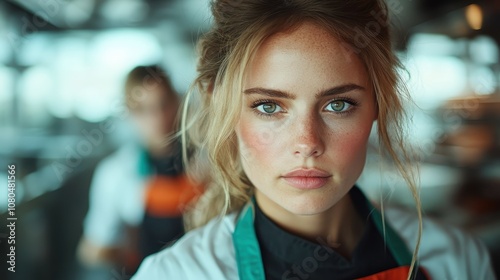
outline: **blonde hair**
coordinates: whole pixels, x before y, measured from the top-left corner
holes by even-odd
[[[239,209],[248,202],[253,193],[253,188],[242,169],[234,130],[241,106],[244,74],[248,65],[258,48],[265,39],[278,32],[294,28],[305,21],[310,21],[327,30],[346,44],[345,48],[354,53],[363,61],[372,82],[376,98],[378,112],[377,123],[379,140],[382,152],[389,155],[407,183],[416,201],[419,223],[419,233],[411,267],[413,271],[419,246],[422,226],[420,204],[414,173],[408,165],[414,161],[405,146],[404,137],[405,113],[402,105],[408,97],[407,91],[398,74],[401,65],[391,48],[387,7],[382,0],[325,1],[321,0],[272,0],[268,1],[248,0],[220,0],[212,2],[212,11],[214,18],[213,28],[200,39],[199,44],[200,54],[197,77],[185,100],[181,127],[183,147],[196,152],[190,163],[186,163],[188,173],[198,178],[202,172],[210,172],[211,182],[206,191],[186,219],[187,224],[190,228],[201,226],[212,218]]]

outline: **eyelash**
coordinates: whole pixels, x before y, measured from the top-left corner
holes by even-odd
[[[266,99],[262,99],[256,101],[251,104],[251,108],[252,108],[254,112],[260,116],[268,118],[276,117],[276,113],[264,113],[256,109],[258,106],[271,103],[276,105],[280,107],[283,111],[277,113],[282,113],[285,111],[280,103],[274,100]],[[335,99],[329,100],[329,101],[325,107],[329,105],[331,103],[337,101],[342,101],[347,103],[353,107],[353,108],[350,109],[346,111],[338,112],[334,112],[334,114],[344,116],[348,114],[352,113],[356,106],[360,104],[355,100],[351,98],[347,97],[340,97]],[[332,111],[327,111],[330,112]]]
[[[347,97],[340,97],[329,101],[326,106],[327,106],[331,103],[337,101],[341,101],[345,102],[351,106],[352,106],[351,108],[346,111],[339,112],[335,112],[333,113],[339,115],[343,116],[347,115],[353,112],[354,110],[359,104],[357,101],[351,98]],[[329,112],[331,112],[330,110]]]
[[[283,109],[283,105],[282,107],[279,103],[274,100],[260,99],[262,100],[258,100],[252,103],[251,107],[256,114],[263,117],[270,118],[275,117],[276,113],[264,113],[260,111],[257,109],[256,108],[261,105],[268,104],[270,103],[275,104]]]

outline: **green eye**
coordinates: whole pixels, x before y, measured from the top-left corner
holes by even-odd
[[[271,102],[265,102],[267,103],[262,103],[254,107],[261,113],[270,115],[273,114],[278,113],[282,111],[281,107],[275,103]]]
[[[276,110],[276,106],[277,108],[276,104],[272,103],[265,103],[267,104],[262,104],[262,110],[266,113],[274,113]]]
[[[336,101],[334,101],[328,104],[327,109],[328,110],[329,108],[329,111],[340,112],[344,111],[349,108],[350,104],[344,101],[338,100]]]

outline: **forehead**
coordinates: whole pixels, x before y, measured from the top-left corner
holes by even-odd
[[[368,75],[362,62],[347,44],[338,39],[325,29],[313,23],[305,22],[297,27],[288,31],[276,33],[265,40],[259,48],[250,62],[245,81],[245,88],[256,86],[279,87],[284,87],[289,90],[298,84],[309,85],[313,84],[319,88],[333,86],[348,83],[356,83],[368,89]]]

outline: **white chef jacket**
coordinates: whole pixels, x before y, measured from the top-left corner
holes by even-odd
[[[146,182],[147,176],[141,173],[140,167],[141,157],[144,152],[139,145],[131,144],[122,147],[102,161],[97,167],[93,177],[90,189],[89,210],[84,221],[84,236],[94,244],[101,246],[111,246],[116,245],[122,240],[124,233],[124,225],[135,226],[141,224],[144,214],[144,189]]]
[[[246,280],[257,279],[264,280],[262,263],[253,225],[253,206],[251,202],[239,213],[233,213],[221,218],[214,219],[204,226],[188,233],[171,247],[150,256],[144,260],[133,280],[178,279],[237,279]],[[455,228],[443,225],[429,219],[423,219],[423,233],[419,253],[419,266],[425,270],[430,278],[434,280],[495,280],[488,253],[483,244],[474,238]],[[416,214],[400,208],[387,207],[384,211],[386,224],[385,234],[389,249],[393,239],[388,236],[395,233],[410,252],[415,246],[418,230],[418,220]],[[381,225],[381,216],[379,211],[375,209],[371,216],[375,223]],[[399,259],[393,252],[394,258]]]

